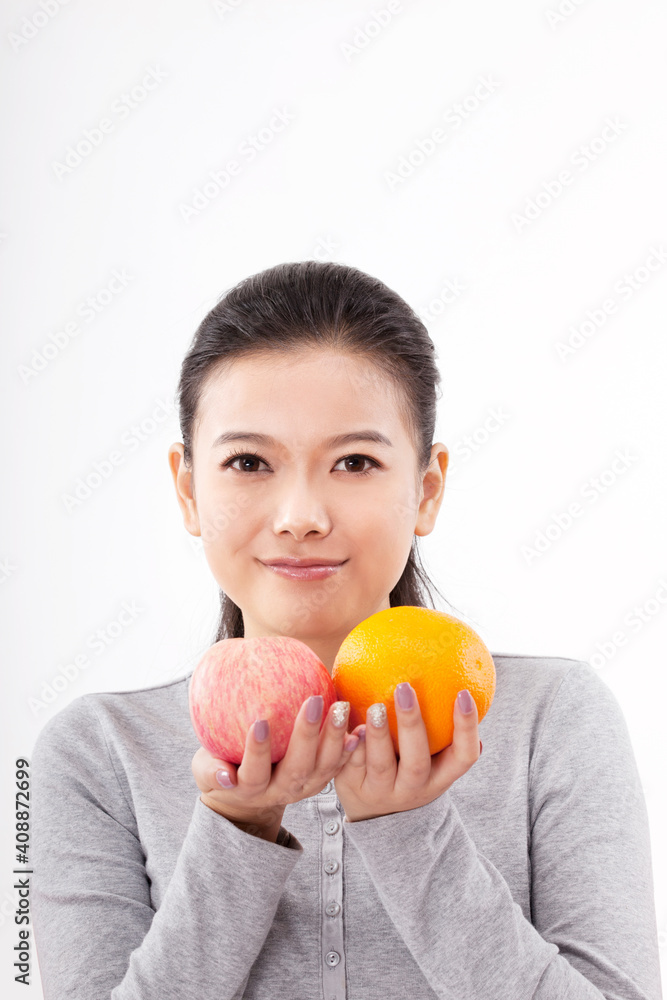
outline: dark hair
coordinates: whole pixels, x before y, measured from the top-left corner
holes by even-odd
[[[423,477],[429,462],[436,417],[440,373],[435,362],[435,348],[425,326],[406,301],[380,281],[353,267],[338,263],[309,260],[295,263],[283,263],[246,278],[224,294],[199,325],[182,365],[177,395],[186,467],[192,468],[192,442],[199,419],[198,406],[207,379],[243,356],[296,351],[317,347],[364,358],[394,383],[403,418],[414,442],[417,456],[417,482]],[[431,588],[440,593],[423,569],[416,535],[403,574],[390,593],[390,607],[406,605],[433,607]],[[245,636],[241,609],[220,589],[221,605],[215,640]]]

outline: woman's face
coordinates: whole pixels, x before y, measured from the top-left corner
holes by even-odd
[[[187,531],[202,538],[205,555],[217,583],[243,611],[245,637],[287,635],[300,639],[313,649],[331,672],[336,653],[345,636],[363,619],[390,606],[389,595],[403,573],[414,536],[431,532],[442,500],[448,455],[445,445],[433,445],[429,469],[417,484],[417,456],[401,417],[392,383],[365,360],[320,349],[290,355],[245,357],[225,372],[211,377],[201,397],[193,443],[193,469],[184,468],[182,443],[171,445],[169,459]],[[289,580],[264,564],[283,557],[343,561],[336,573],[319,580]],[[384,435],[390,444],[357,439],[333,446],[331,437],[369,431]],[[229,433],[269,435],[274,441],[216,440]]]

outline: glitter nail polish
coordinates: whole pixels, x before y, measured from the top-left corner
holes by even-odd
[[[382,702],[371,705],[368,710],[368,717],[372,725],[376,728],[382,727],[387,722],[387,713],[385,704]]]
[[[348,718],[350,706],[349,701],[338,701],[334,703],[332,710],[332,719],[333,725],[339,728],[346,726]]]

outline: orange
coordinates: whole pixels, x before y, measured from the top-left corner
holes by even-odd
[[[332,676],[338,699],[350,701],[349,729],[366,723],[366,710],[374,703],[383,701],[387,710],[388,723],[396,753],[399,754],[398,729],[393,691],[400,682],[408,681],[415,691],[428,736],[430,755],[437,753],[452,743],[454,727],[453,716],[456,697],[460,690],[467,689],[475,701],[480,722],[489,709],[495,693],[496,673],[492,656],[482,640],[473,629],[458,619],[443,612],[416,606],[398,606],[378,612],[359,623],[342,642],[335,659]]]

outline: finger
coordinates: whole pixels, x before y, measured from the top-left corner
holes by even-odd
[[[243,759],[237,770],[237,787],[245,794],[252,796],[262,793],[268,785],[272,775],[271,754],[271,742],[270,725],[268,721],[257,719],[247,730]]]
[[[275,774],[282,787],[291,794],[309,781],[315,766],[320,738],[324,700],[322,695],[314,695],[303,702],[295,720],[289,743],[284,757],[276,763]]]
[[[346,749],[339,764],[334,773],[333,777],[336,779],[344,767],[348,766],[365,772],[365,761],[366,757],[365,748],[365,724],[361,724],[351,733],[346,735],[345,740],[346,746],[352,749]]]
[[[393,788],[397,770],[397,760],[388,724],[386,706],[382,701],[370,706],[367,711],[366,738],[366,771],[367,777],[372,783],[389,788]]]
[[[431,774],[431,757],[428,736],[419,705],[416,693],[407,681],[396,686],[394,693],[398,731],[398,738],[400,755],[396,783],[396,787],[401,786],[406,789],[413,789],[427,783]]]
[[[347,734],[345,737],[343,751],[347,754],[354,752],[358,745],[360,741],[360,739],[358,735]]]
[[[234,786],[236,782],[236,765],[219,758],[214,757],[202,745],[194,755],[192,762],[192,771],[198,788],[203,792],[215,791],[228,786],[222,784],[219,777],[225,772]]]
[[[445,772],[451,780],[452,773],[457,777],[462,775],[476,762],[480,755],[480,743],[478,727],[478,712],[475,700],[468,691],[464,690],[458,694],[453,711],[454,731],[452,744],[443,750],[433,758],[434,775]],[[463,711],[471,701],[472,708],[470,712]]]
[[[341,757],[348,752],[347,725],[349,720],[350,706],[349,701],[335,701],[331,707],[320,734],[320,742],[315,763],[314,776],[326,783],[341,761]]]
[[[366,724],[361,724],[352,731],[351,737],[357,737],[357,742],[353,748],[351,753],[348,759],[351,765],[355,767],[361,767],[365,768],[366,764]]]
[[[228,790],[237,787],[238,780],[236,768],[226,762],[217,760],[213,762],[215,768],[213,777],[215,784],[212,790],[216,788],[221,788]]]
[[[454,719],[454,736],[452,746],[463,762],[474,763],[479,756],[478,712],[476,703],[469,690],[465,689],[458,693],[455,704]]]

